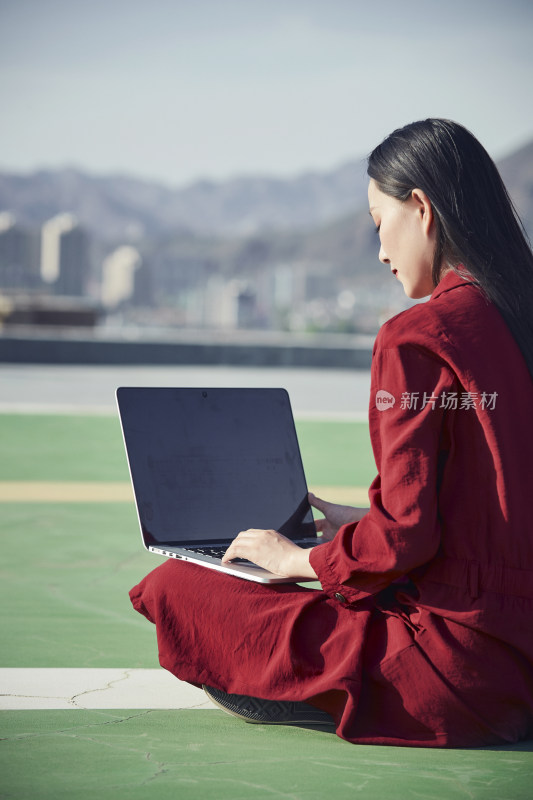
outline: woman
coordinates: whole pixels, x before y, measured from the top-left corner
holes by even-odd
[[[431,297],[388,321],[380,330],[374,347],[369,422],[378,475],[369,489],[370,509],[337,506],[311,496],[311,502],[325,517],[316,523],[326,541],[310,551],[301,549],[274,531],[250,530],[238,534],[224,558],[245,557],[282,575],[318,577],[322,592],[292,584],[267,588],[169,559],[130,592],[134,607],[156,624],[161,664],[182,679],[201,686],[226,710],[254,722],[320,722],[333,719],[338,735],[350,742],[426,746],[473,746],[515,741],[533,735],[533,533],[528,500],[533,482],[533,256],[496,168],[484,149],[466,129],[447,120],[429,119],[393,132],[368,158],[370,212],[381,240],[380,256],[411,298]]]

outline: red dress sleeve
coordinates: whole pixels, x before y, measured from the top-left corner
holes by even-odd
[[[438,551],[440,542],[438,495],[439,480],[452,440],[453,411],[446,408],[449,395],[458,389],[457,378],[444,361],[427,349],[412,345],[383,346],[381,333],[377,339],[372,365],[371,395],[369,416],[370,434],[378,473],[369,490],[370,509],[360,522],[341,527],[332,541],[314,548],[309,558],[324,590],[342,602],[355,603],[377,593],[399,578],[432,559]]]

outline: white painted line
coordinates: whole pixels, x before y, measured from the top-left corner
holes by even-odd
[[[22,668],[0,668],[0,710],[57,709],[214,709],[203,691],[179,680],[163,669],[82,669],[44,668],[40,669]]]
[[[47,403],[27,402],[23,400],[15,402],[4,402],[0,401],[0,413],[31,415],[37,414],[42,415],[96,416],[116,416],[116,407],[111,404],[107,405],[100,404],[96,405],[69,404],[61,403]]]

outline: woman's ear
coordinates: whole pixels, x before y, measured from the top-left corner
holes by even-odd
[[[411,198],[415,205],[415,208],[426,233],[428,234],[432,231],[433,213],[431,202],[423,190],[416,188],[411,191]]]

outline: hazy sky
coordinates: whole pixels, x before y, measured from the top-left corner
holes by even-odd
[[[533,138],[533,1],[525,0],[283,0],[0,0],[0,169],[14,172],[69,165],[97,173],[123,172],[176,185],[201,177],[219,178],[254,173],[289,175],[308,169],[329,168],[365,154],[395,127],[429,115],[453,118],[468,126],[497,158]]]

